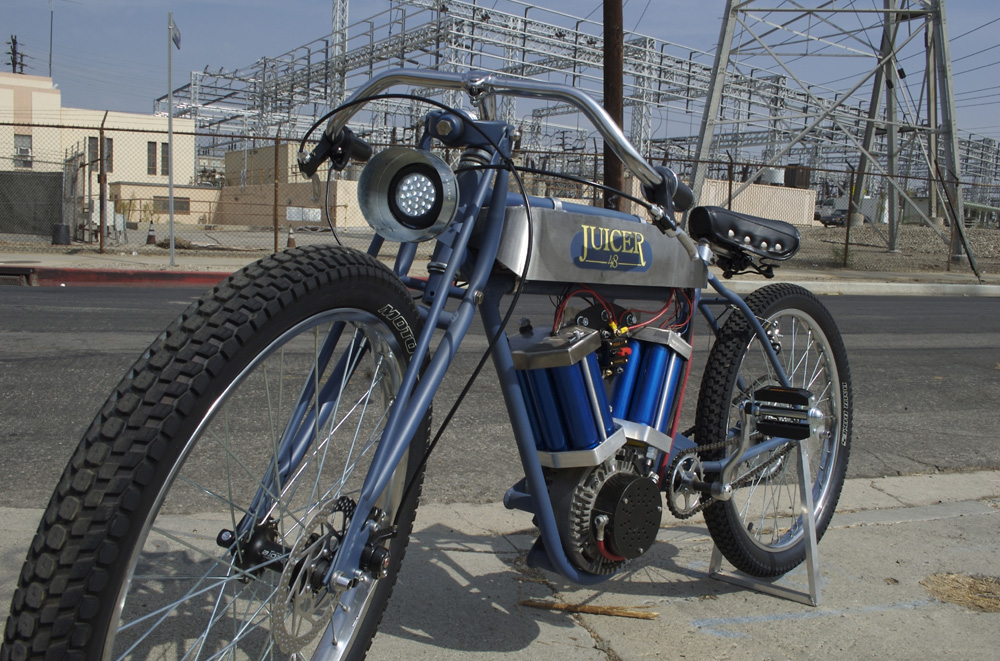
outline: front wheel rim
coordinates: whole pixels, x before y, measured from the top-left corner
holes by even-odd
[[[343,308],[314,315],[281,334],[260,351],[207,410],[158,495],[155,506],[143,526],[140,544],[132,556],[106,649],[108,658],[118,658],[157,641],[154,631],[172,623],[171,618],[192,618],[199,613],[209,615],[209,625],[187,638],[201,658],[273,658],[279,654],[266,622],[274,615],[275,578],[282,574],[257,566],[248,570],[237,568],[203,530],[235,529],[247,511],[247,503],[237,500],[235,482],[262,482],[259,457],[241,456],[247,423],[234,413],[254,411],[253,402],[261,402],[272,452],[288,407],[307,386],[287,382],[303,375],[303,345],[311,345],[312,355],[304,361],[314,364],[323,335],[338,323],[345,324],[349,345],[369,347],[351,372],[362,377],[357,383],[368,396],[354,397],[353,378],[342,385],[331,424],[318,431],[311,453],[281,488],[272,509],[279,528],[277,539],[290,548],[319,503],[359,490],[405,368],[396,338],[388,327],[367,311]],[[339,649],[348,650],[374,596],[376,581],[371,579],[337,595],[346,608],[333,607],[331,624],[320,634],[337,639]],[[160,554],[179,551],[200,559],[191,566],[210,564],[208,571],[173,577],[144,571],[144,557],[153,560]],[[407,472],[405,456],[378,505],[392,518],[399,504]],[[198,460],[214,451],[223,454],[226,478],[199,473]],[[345,462],[331,462],[336,431],[351,430],[353,444]],[[200,492],[199,504],[207,500],[228,506],[228,516],[191,515],[196,506],[191,492]],[[160,599],[154,608],[144,603],[161,588],[161,595],[178,593],[173,583],[185,578],[194,585],[176,599]],[[148,611],[140,617],[131,617],[137,599]],[[312,379],[321,384],[324,380],[323,370]],[[194,522],[203,529],[186,530]],[[223,576],[212,572],[224,568]]]

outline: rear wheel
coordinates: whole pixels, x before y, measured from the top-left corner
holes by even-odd
[[[710,449],[706,455],[716,460],[733,453],[740,437],[739,407],[760,388],[781,385],[761,342],[771,343],[793,387],[810,390],[822,415],[823,431],[818,439],[803,441],[808,451],[817,533],[821,537],[832,517],[845,477],[850,447],[852,411],[851,384],[846,352],[839,332],[829,313],[809,291],[794,285],[779,284],[761,288],[745,300],[768,335],[761,339],[742,315],[735,311],[725,323],[707,361],[697,408],[696,440],[702,447],[726,443],[725,453]],[[707,526],[718,548],[735,567],[753,576],[770,577],[782,575],[806,559],[797,455],[790,444],[742,463],[735,472],[735,488],[731,500],[714,502],[703,511]],[[751,441],[756,444],[768,438],[757,432]]]
[[[396,276],[367,255],[337,247],[309,247],[275,255],[236,273],[188,309],[139,360],[106,403],[74,455],[47,510],[24,567],[7,623],[1,659],[50,658],[308,658],[325,635],[341,658],[359,658],[367,651],[387,601],[412,527],[421,479],[416,469],[427,442],[429,411],[373,512],[354,509],[419,332],[417,310]],[[365,579],[328,592],[324,582],[347,524],[364,516],[371,532]]]

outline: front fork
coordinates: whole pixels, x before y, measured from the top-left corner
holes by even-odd
[[[466,212],[452,244],[452,256],[440,278],[443,283],[453,283],[463,259],[477,219],[477,211],[486,206],[487,197],[491,195],[485,234],[480,237],[478,258],[455,313],[447,313],[443,308],[453,290],[441,286],[431,300],[422,331],[393,408],[382,434],[384,441],[379,444],[357,502],[357,512],[364,513],[372,510],[379,496],[383,492],[409,448],[410,442],[429,409],[434,395],[450,365],[470,325],[476,307],[480,305],[498,247],[503,224],[508,176],[506,170],[499,169],[494,178],[483,176],[465,205]],[[324,578],[324,583],[330,587],[349,585],[363,573],[360,567],[365,546],[370,536],[364,516],[352,517],[334,563]],[[429,361],[431,339],[438,328],[445,330],[443,336]],[[501,156],[494,154],[491,166],[498,167]]]

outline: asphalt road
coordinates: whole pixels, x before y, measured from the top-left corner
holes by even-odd
[[[1000,299],[859,297],[824,297],[842,331],[850,357],[855,396],[855,432],[849,476],[862,477],[1000,467]],[[43,507],[65,464],[92,417],[134,359],[183,308],[201,293],[192,289],[87,288],[24,288],[0,288],[0,445],[5,460],[0,465],[0,507]],[[508,486],[518,479],[521,471],[489,363],[429,463],[423,500],[442,503],[481,503],[499,500]],[[468,339],[435,404],[436,419],[440,421],[487,343],[475,323],[476,334]],[[546,298],[524,300],[515,318],[526,315],[540,321],[550,318],[551,308]],[[696,380],[707,349],[707,333],[701,332],[691,379]],[[685,416],[692,417],[698,384],[689,385]]]

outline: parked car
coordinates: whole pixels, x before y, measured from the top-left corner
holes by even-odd
[[[847,209],[837,209],[829,214],[820,214],[818,220],[826,227],[840,227],[845,225],[847,217]]]
[[[841,227],[846,224],[848,213],[847,209],[836,209],[830,214],[820,214],[815,218],[826,227]],[[871,220],[869,216],[863,214],[863,222],[871,224]]]

